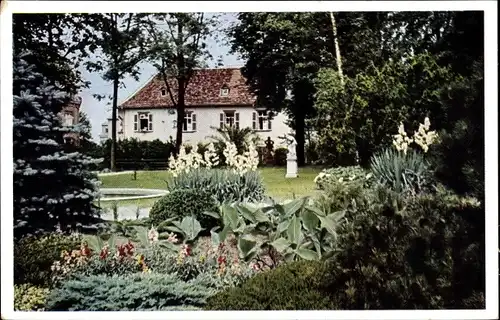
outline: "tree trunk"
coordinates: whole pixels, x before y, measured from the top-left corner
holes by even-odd
[[[302,114],[300,114],[295,117],[295,134],[295,139],[297,143],[296,149],[297,157],[297,162],[298,166],[304,166],[305,164],[305,116]]]
[[[337,65],[340,78],[342,86],[344,84],[342,66],[341,56],[340,51],[337,33],[337,30],[335,18],[333,12],[330,12],[330,16],[332,25],[334,42],[336,58]]]
[[[116,151],[117,129],[117,109],[118,93],[119,79],[115,78],[113,81],[113,91],[112,114],[112,124],[111,130],[112,132],[111,139],[110,166],[112,172],[116,171]]]
[[[176,154],[178,154],[182,145],[182,141],[183,127],[185,111],[185,81],[183,77],[178,79],[179,90],[178,89],[177,110],[177,120],[176,143]]]
[[[182,140],[183,126],[185,110],[185,100],[186,78],[185,62],[184,57],[184,53],[181,47],[184,42],[183,35],[183,25],[182,20],[178,19],[177,31],[178,37],[177,52],[177,68],[179,73],[177,79],[178,83],[178,87],[177,112],[177,121],[176,144],[176,155],[179,154],[180,149],[182,145]]]

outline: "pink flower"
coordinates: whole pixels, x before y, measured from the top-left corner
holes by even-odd
[[[260,265],[257,263],[253,262],[250,264],[250,268],[251,268],[256,271],[259,271],[260,269]]]
[[[148,238],[150,242],[150,243],[154,243],[158,241],[159,235],[158,231],[153,227],[151,227],[151,228],[148,232]]]
[[[182,249],[182,254],[185,256],[190,256],[191,254],[191,249],[188,245],[184,244],[183,246],[182,244],[181,251]]]
[[[168,237],[167,241],[171,243],[175,243],[174,244],[178,242],[177,235],[173,233],[170,233]]]

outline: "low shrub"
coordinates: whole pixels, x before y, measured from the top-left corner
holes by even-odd
[[[147,273],[122,276],[108,276],[104,275],[92,276],[84,276],[64,282],[61,287],[52,291],[48,297],[45,310],[54,311],[156,311],[178,309],[190,309],[204,307],[206,299],[216,292],[209,279],[204,278],[196,279],[186,282],[180,280],[177,276],[170,274]]]
[[[288,149],[284,147],[279,147],[274,150],[274,165],[278,166],[282,166],[286,165]]]
[[[14,310],[19,311],[44,311],[44,307],[46,302],[46,299],[49,293],[49,289],[31,285],[27,284],[23,284],[19,285],[14,285]]]
[[[213,218],[202,213],[205,211],[214,211],[218,208],[217,203],[213,196],[209,192],[209,190],[197,189],[174,189],[169,193],[156,202],[154,204],[150,211],[149,217],[152,224],[157,225],[170,218],[181,221],[183,217],[190,216],[194,216],[200,223],[203,229],[209,230],[217,225],[217,221]]]
[[[422,153],[410,149],[406,154],[393,148],[389,148],[384,151],[373,156],[371,160],[371,170],[376,181],[397,192],[415,194],[415,193],[428,191],[433,184],[432,173],[427,162]]]
[[[318,189],[323,190],[329,186],[335,184],[353,185],[355,184],[365,188],[368,188],[372,186],[374,181],[373,176],[370,171],[366,170],[359,166],[348,166],[346,167],[338,167],[334,168],[326,169],[319,173],[314,180],[315,184]]]
[[[71,236],[54,233],[42,236],[28,236],[21,239],[14,244],[14,284],[21,284],[29,283],[36,286],[48,287],[51,283],[51,266],[53,262],[60,259],[63,251],[70,251],[80,245],[81,240],[79,236]]]
[[[260,273],[242,284],[238,287],[229,288],[216,294],[208,299],[204,310],[320,310],[331,309],[332,304],[329,298],[325,293],[325,286],[328,282],[326,278],[328,269],[324,263],[316,261],[301,261],[283,265],[270,271]]]
[[[173,191],[180,189],[186,189],[206,192],[213,196],[219,203],[226,201],[260,201],[264,198],[265,190],[262,180],[258,172],[251,171],[241,175],[230,170],[218,169],[195,169],[171,179],[168,183],[168,190]]]
[[[484,211],[474,199],[460,199],[455,196],[441,192],[437,194],[424,194],[409,198],[403,198],[390,193],[373,195],[370,203],[360,206],[356,211],[346,215],[350,221],[339,230],[338,252],[332,259],[330,270],[332,280],[329,291],[336,308],[353,310],[360,309],[448,309],[470,307],[473,303],[475,308],[484,308],[484,276]]]

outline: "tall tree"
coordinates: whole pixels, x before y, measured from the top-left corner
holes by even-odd
[[[290,116],[292,129],[295,129],[295,138],[297,142],[297,157],[299,165],[303,165],[305,161],[305,155],[304,151],[306,119],[314,116],[313,101],[314,88],[312,81],[321,66],[331,66],[335,64],[333,41],[330,16],[324,13],[240,13],[236,24],[231,27],[228,33],[231,39],[232,51],[241,55],[246,61],[243,72],[247,79],[250,86],[257,96],[257,104],[272,110],[280,111],[284,109]]]
[[[78,228],[90,223],[98,213],[93,205],[97,190],[97,177],[90,172],[89,165],[95,161],[77,152],[66,152],[62,135],[75,129],[62,127],[58,114],[84,83],[76,69],[95,46],[93,35],[93,15],[51,14],[29,15],[30,14],[13,15],[14,33],[14,65],[13,84],[14,106],[13,112],[14,198],[14,236],[20,237],[26,234],[55,230],[58,226],[63,230]],[[45,187],[39,188],[39,181],[44,181]]]
[[[113,92],[111,96],[112,104],[111,108],[112,112],[111,120],[111,170],[116,172],[116,150],[117,128],[118,90],[124,77],[129,76],[137,80],[140,73],[139,63],[145,58],[144,44],[146,40],[144,30],[144,21],[146,14],[128,13],[129,14],[115,13],[101,14],[97,22],[98,30],[98,39],[97,44],[100,50],[97,60],[87,62],[87,68],[91,71],[103,71],[102,78],[106,81],[112,82],[113,88]],[[101,99],[105,97],[96,94],[96,98]]]
[[[185,95],[195,68],[204,65],[203,59],[207,59],[212,58],[207,47],[207,39],[215,26],[216,17],[207,18],[204,13],[170,13],[168,14],[155,14],[149,18],[149,27],[148,29],[151,41],[149,47],[149,60],[156,68],[162,79],[171,102],[176,109],[177,113],[176,152],[178,152],[182,143],[182,123],[184,122],[185,106]]]

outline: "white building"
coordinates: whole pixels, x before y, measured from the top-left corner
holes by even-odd
[[[282,141],[278,138],[292,131],[286,123],[288,119],[284,113],[276,113],[269,117],[268,111],[264,108],[259,108],[255,106],[256,97],[251,93],[239,68],[219,68],[215,69],[199,69],[195,70],[186,91],[185,106],[185,115],[183,123],[183,142],[191,144],[209,141],[208,137],[217,133],[212,128],[227,125],[239,128],[251,127],[264,141],[269,137],[274,141],[276,147]],[[127,100],[119,106],[118,114],[117,133],[118,139],[135,138],[142,140],[156,140],[167,141],[171,137],[176,138],[177,116],[168,91],[161,76],[157,75],[153,77],[141,88]],[[111,118],[108,122],[102,125],[101,141],[111,137]],[[168,82],[175,100],[177,97],[176,82],[172,80]]]

